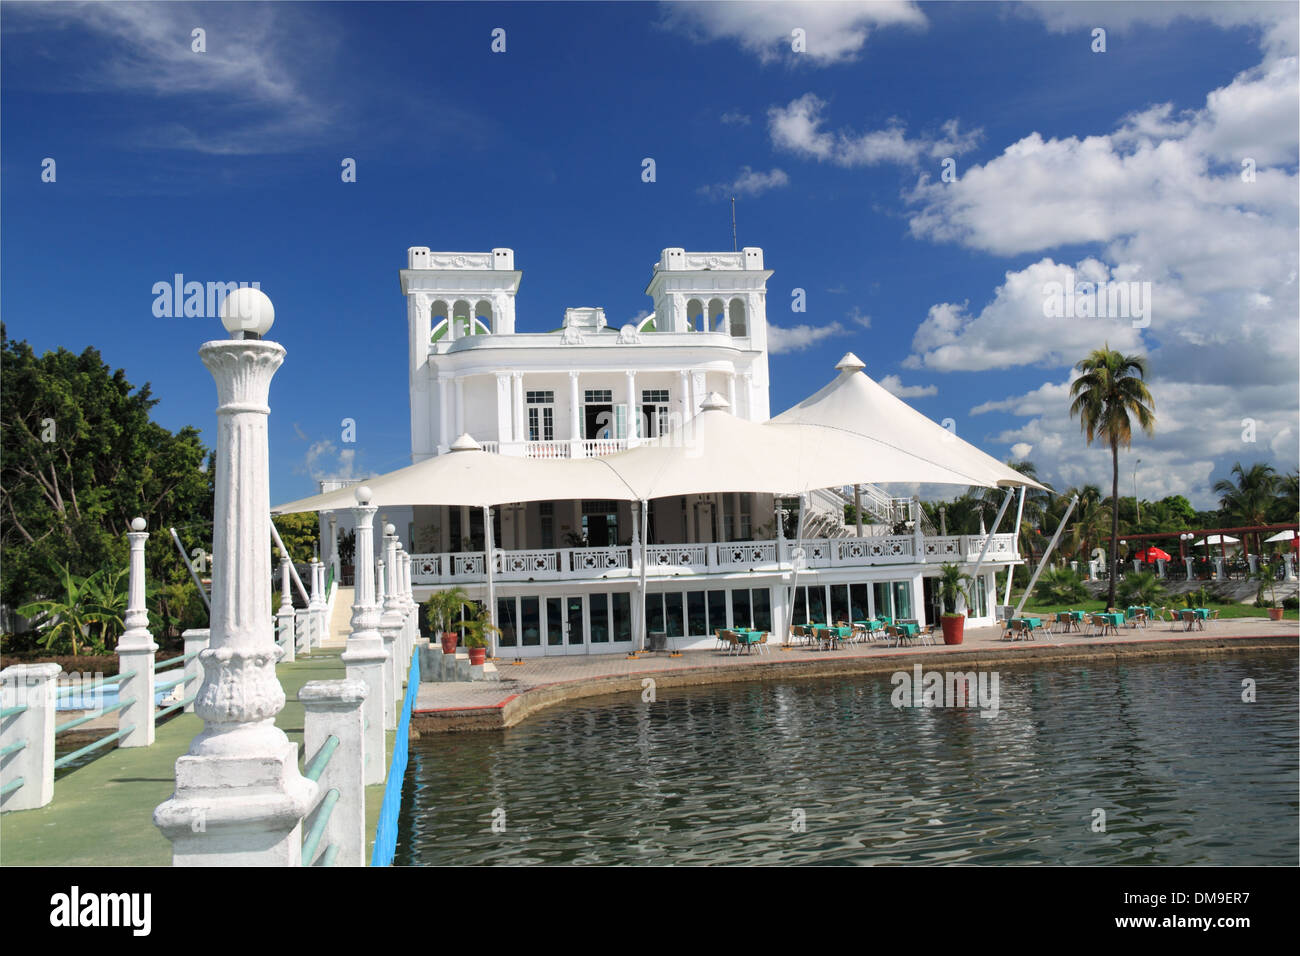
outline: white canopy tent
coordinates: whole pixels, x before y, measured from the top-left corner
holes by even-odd
[[[1297,531],[1289,529],[1277,533],[1265,539],[1265,543],[1272,543],[1295,540],[1297,536]]]
[[[861,483],[934,483],[958,485],[1044,487],[993,459],[901,402],[861,372],[863,364],[850,354],[837,366],[841,373],[830,385],[769,423],[755,423],[734,417],[716,392],[708,397],[697,415],[675,432],[623,452],[592,459],[537,459],[485,453],[467,434],[454,443],[450,452],[365,481],[378,507],[436,505],[489,507],[506,503],[580,498],[639,501],[642,548],[647,501],[677,495],[731,492],[800,495],[821,488]],[[354,506],[354,489],[348,487],[275,506],[273,513],[338,510]],[[496,616],[492,596],[492,544],[489,533],[487,561],[490,615]],[[638,648],[644,644],[644,615],[637,614]],[[645,601],[644,552],[639,600]]]
[[[1194,546],[1236,544],[1240,544],[1240,539],[1234,537],[1230,535],[1212,534],[1198,541],[1194,542]]]
[[[977,448],[909,406],[863,372],[865,364],[852,353],[847,353],[837,365],[839,376],[813,395],[767,422],[766,427],[776,428],[812,424],[867,438],[878,444],[924,462],[935,464],[962,476],[957,482],[975,486],[1016,486],[1049,490]],[[878,483],[905,479],[881,477],[872,471],[871,475],[860,473],[855,481]]]

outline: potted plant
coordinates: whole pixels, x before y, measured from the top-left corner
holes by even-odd
[[[1258,583],[1256,599],[1256,605],[1267,609],[1270,620],[1279,622],[1283,617],[1283,608],[1277,598],[1276,589],[1277,577],[1281,569],[1280,564],[1273,560],[1268,562],[1261,561],[1258,570],[1254,576]]]
[[[961,568],[954,564],[945,564],[940,567],[940,573],[937,580],[938,592],[942,604],[945,609],[941,617],[941,622],[945,645],[961,645],[964,635],[965,615],[962,611],[959,602],[970,603],[968,585],[974,581],[970,576],[962,572]]]
[[[455,586],[444,590],[433,592],[423,605],[425,618],[431,632],[438,635],[443,653],[450,655],[454,654],[460,637],[461,611],[472,603],[463,588]]]
[[[486,659],[486,650],[489,636],[501,634],[499,628],[489,620],[485,606],[471,605],[465,618],[459,625],[464,636],[471,666],[482,665]]]

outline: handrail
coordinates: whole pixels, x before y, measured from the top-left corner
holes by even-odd
[[[0,719],[2,719],[23,713],[28,710],[29,705],[23,704],[5,708],[0,711]]]
[[[303,776],[313,782],[318,781],[340,743],[339,738],[335,735],[330,735],[322,745],[317,754],[303,771]]]
[[[156,683],[154,688],[155,692],[167,690],[172,688],[191,679],[193,677],[183,672],[178,676],[162,682]]]
[[[23,786],[25,782],[24,777],[18,777],[8,783],[0,787],[0,796],[4,795],[17,790]]]
[[[155,721],[164,716],[176,710],[187,706],[195,701],[198,693],[178,702],[172,704],[158,711],[155,717]]]
[[[391,762],[386,780],[370,863],[371,866],[392,866],[397,838],[397,819],[400,809],[402,788],[408,758],[409,742],[409,723],[420,683],[419,652],[417,647],[413,652],[407,679],[408,683],[402,711],[396,731]]]
[[[155,673],[169,665],[181,663],[198,656],[201,651],[195,651],[170,659],[155,663],[154,668]]]
[[[59,769],[79,757],[107,743],[127,735],[134,729],[131,724],[76,751],[54,761],[54,769]]]
[[[24,738],[0,748],[0,758],[22,750],[28,745],[28,739]]]
[[[310,866],[318,845],[323,835],[331,813],[340,796],[339,791],[335,788],[327,792],[318,806],[317,815],[308,833],[304,838],[302,850],[302,866]]]
[[[115,705],[97,710],[92,713],[57,726],[54,731],[55,735],[107,714],[131,705],[137,699],[133,697],[124,701],[120,701]]]

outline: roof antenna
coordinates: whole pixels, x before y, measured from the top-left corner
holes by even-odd
[[[735,212],[735,198],[733,194],[731,198],[731,211],[733,240],[733,252],[737,251],[736,225]]]

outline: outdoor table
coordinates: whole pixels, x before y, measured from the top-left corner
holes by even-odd
[[[1022,617],[1014,619],[1024,625],[1030,634],[1035,630],[1042,628],[1042,619],[1038,617]]]
[[[1109,612],[1095,615],[1108,625],[1118,632],[1118,628],[1125,622],[1125,615],[1120,612],[1110,613]],[[1103,626],[1103,635],[1105,630],[1105,626]]]
[[[1194,609],[1186,609],[1180,611],[1180,615],[1184,620],[1186,625],[1185,630],[1191,630],[1194,626],[1200,629],[1204,629],[1204,622],[1209,618],[1211,611],[1205,608],[1196,608]]]
[[[899,633],[899,640],[909,640],[919,636],[919,624],[913,623],[900,623],[894,625]]]

